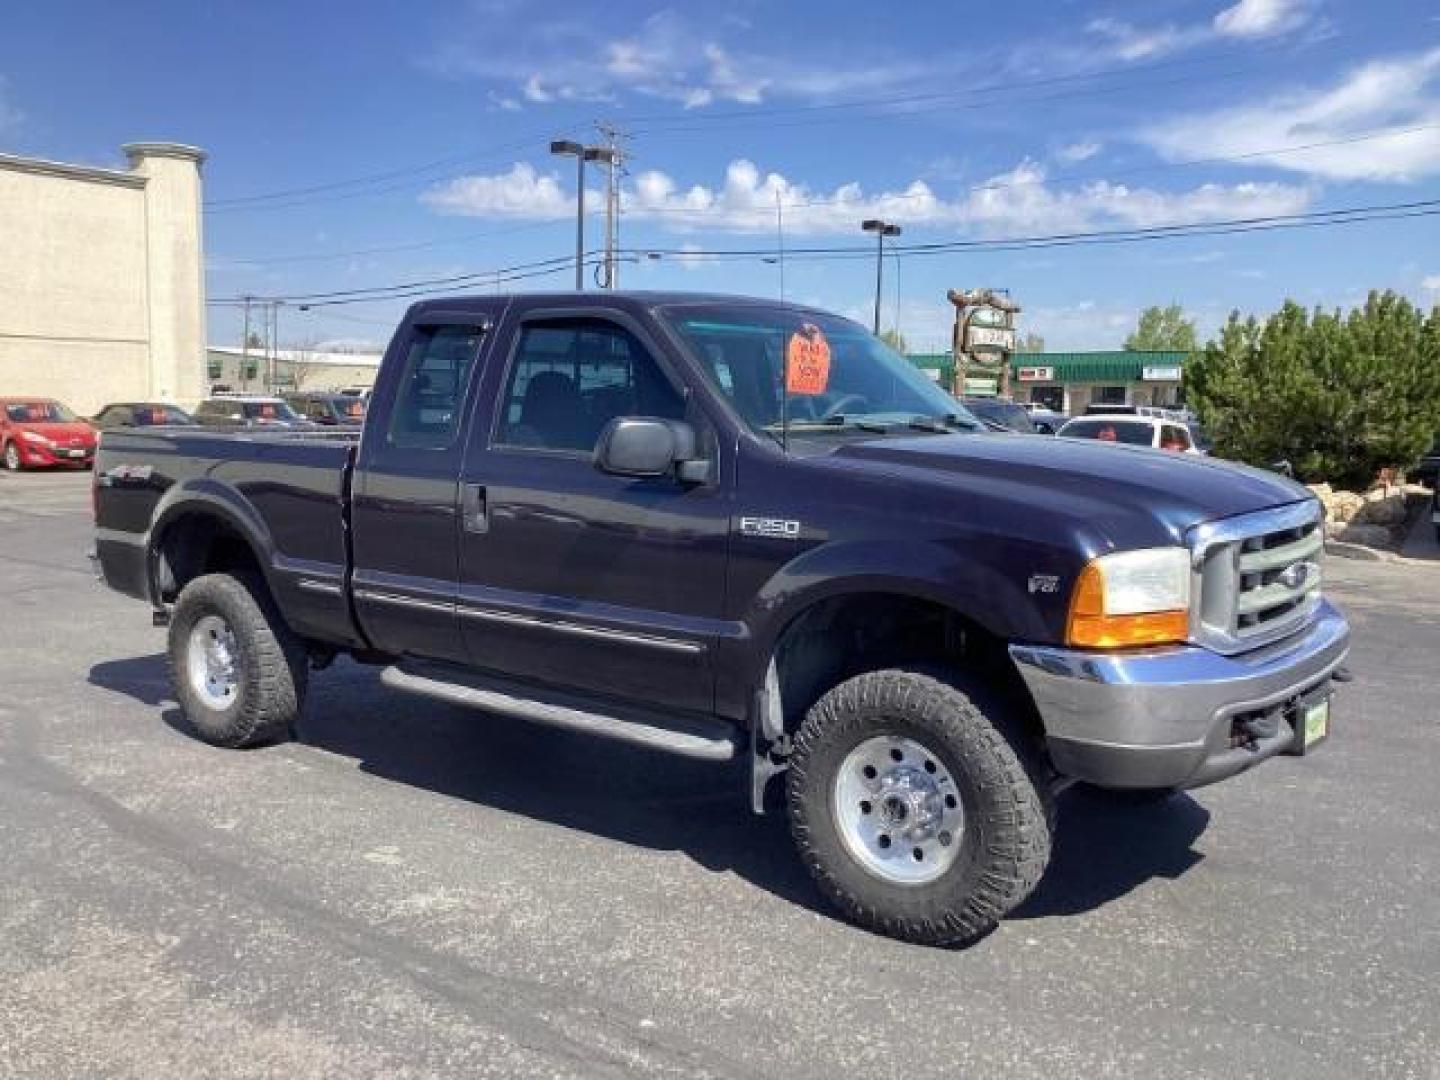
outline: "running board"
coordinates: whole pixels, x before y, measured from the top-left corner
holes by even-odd
[[[420,670],[410,666],[391,665],[383,670],[380,681],[387,687],[459,705],[626,742],[701,760],[722,761],[733,759],[740,741],[738,729],[724,721],[695,718],[678,718],[637,711],[620,717],[590,711],[586,702],[575,696],[466,672],[458,678],[438,666],[426,665]]]

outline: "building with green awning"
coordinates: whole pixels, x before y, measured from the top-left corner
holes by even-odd
[[[1010,356],[1012,396],[1019,402],[1039,401],[1055,411],[1078,415],[1091,403],[1168,406],[1182,403],[1183,366],[1189,354],[1184,352],[1114,350],[1110,351],[1019,353]],[[953,363],[950,353],[910,354],[910,361],[948,389],[953,383]],[[998,371],[993,364],[987,368],[972,366],[967,373],[965,395],[989,396],[997,393]]]

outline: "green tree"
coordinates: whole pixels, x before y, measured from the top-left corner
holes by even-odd
[[[1046,344],[1043,336],[1034,332],[1029,332],[1019,338],[1016,345],[1016,353],[1040,353],[1046,351]]]
[[[1124,348],[1129,351],[1173,351],[1194,352],[1198,346],[1195,323],[1185,318],[1183,310],[1178,303],[1166,307],[1152,306],[1145,309],[1139,317],[1137,328],[1125,341]]]
[[[263,349],[265,346],[265,341],[258,331],[250,331],[247,341],[249,349]]]
[[[1440,307],[1427,316],[1405,299],[1389,291],[1371,293],[1364,306],[1348,313],[1308,311],[1289,300],[1263,323],[1233,312],[1219,336],[1185,365],[1187,396],[1215,440],[1217,453],[1263,467],[1281,459],[1290,461],[1301,479],[1363,488],[1382,467],[1410,465],[1429,444],[1440,425]]]
[[[908,342],[902,333],[896,328],[882,330],[879,336],[880,340],[902,356],[907,355],[908,351]]]

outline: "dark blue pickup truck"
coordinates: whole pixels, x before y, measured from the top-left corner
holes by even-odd
[[[782,788],[799,852],[824,891],[854,920],[905,940],[962,945],[985,933],[1035,887],[1051,854],[1054,794],[1071,781],[1148,793],[1212,783],[1281,753],[1302,754],[1329,733],[1331,683],[1348,649],[1347,622],[1320,594],[1321,508],[1304,489],[1274,474],[1152,450],[993,432],[858,325],[811,308],[721,296],[608,293],[451,298],[414,305],[390,343],[361,432],[106,431],[96,469],[97,559],[109,586],[148,602],[168,634],[175,693],[200,738],[238,748],[287,737],[315,672],[341,653],[382,666],[384,684],[496,715],[553,724],[741,767],[756,811]]]

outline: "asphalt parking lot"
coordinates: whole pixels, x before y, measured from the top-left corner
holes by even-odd
[[[1329,561],[1330,591],[1354,621],[1353,683],[1343,689],[1329,746],[1309,759],[1280,759],[1237,780],[1147,808],[1123,808],[1078,791],[1063,798],[1059,856],[1036,896],[997,932],[966,953],[922,949],[863,933],[832,917],[793,858],[782,820],[751,818],[735,777],[722,769],[420,702],[380,688],[375,672],[343,662],[315,678],[299,742],[249,753],[215,751],[189,736],[167,691],[160,632],[142,606],[101,589],[90,574],[87,475],[3,475],[0,487],[0,1075],[8,1077],[660,1076],[769,1077],[1109,1076],[1440,1077],[1440,699],[1432,667],[1440,655],[1440,565]]]

